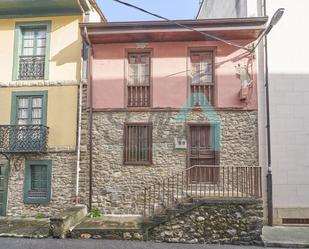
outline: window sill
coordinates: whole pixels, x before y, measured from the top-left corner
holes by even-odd
[[[153,166],[153,163],[151,162],[125,162],[124,161],[123,166],[144,166],[148,167]]]
[[[34,198],[32,199],[28,199],[23,201],[24,204],[49,204],[50,202],[50,200],[48,199],[44,199]]]

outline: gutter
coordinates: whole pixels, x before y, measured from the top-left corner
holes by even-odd
[[[267,200],[268,220],[268,225],[271,226],[273,225],[273,194],[272,171],[271,150],[271,143],[270,116],[270,105],[269,80],[268,59],[268,49],[267,34],[264,39],[264,47],[265,61],[264,59],[265,67],[265,80],[266,102],[266,119],[267,125],[266,123],[267,141],[267,157],[268,161],[267,170]],[[264,16],[266,16],[266,0],[263,0],[263,6]]]
[[[175,22],[188,26],[196,28],[200,27],[220,27],[243,26],[249,26],[264,25],[268,22],[268,17],[247,17],[245,18],[218,18],[214,19],[182,20],[172,20]],[[115,22],[101,23],[97,22],[91,23],[80,23],[80,27],[88,26],[88,28],[128,28],[133,29],[131,28],[136,28],[140,29],[144,27],[146,29],[155,27],[159,28],[163,28],[165,27],[170,28],[179,27],[172,23],[167,21],[163,21],[159,20],[160,21],[142,21],[138,22],[134,21],[126,22]]]
[[[107,20],[100,8],[97,4],[95,0],[88,0],[89,4],[88,5],[86,2],[86,4],[90,11],[90,8],[89,3],[93,8],[94,8],[101,18],[101,21],[106,22],[107,22]],[[81,1],[85,2],[87,0],[76,0],[82,12],[82,13],[86,13],[88,11],[84,9],[81,3]]]
[[[100,8],[97,4],[95,0],[88,0],[93,8],[95,9],[100,16],[101,17],[101,21],[106,22],[107,22],[107,20]]]

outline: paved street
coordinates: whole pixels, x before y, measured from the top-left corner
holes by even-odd
[[[232,246],[226,245],[222,246],[218,245],[200,245],[178,244],[151,243],[123,241],[96,240],[72,240],[34,239],[22,239],[0,238],[0,249],[149,249],[190,249],[222,249],[234,249],[238,248],[245,249],[260,249],[264,247],[244,246]]]

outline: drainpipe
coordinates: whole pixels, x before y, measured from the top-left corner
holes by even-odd
[[[266,123],[267,139],[267,153],[268,157],[267,178],[267,198],[268,220],[268,225],[271,226],[273,225],[273,193],[272,189],[273,185],[272,181],[271,148],[270,117],[270,102],[269,97],[270,99],[269,86],[269,80],[268,59],[268,50],[267,35],[265,35],[264,42],[265,65],[265,80],[266,102],[266,119],[267,125]],[[266,0],[263,0],[264,16],[266,16]]]
[[[78,121],[77,140],[77,154],[76,173],[76,180],[75,199],[75,204],[77,205],[79,202],[79,195],[80,175],[80,171],[81,151],[81,137],[82,117],[82,106],[83,82],[83,77],[82,70],[80,74],[79,90],[78,109]],[[83,21],[85,21],[85,12],[79,0],[77,0],[77,2],[83,14]]]
[[[88,91],[88,95],[89,103],[88,101],[89,109],[88,123],[89,145],[89,200],[88,207],[91,212],[92,208],[92,204],[93,188],[93,184],[92,180],[93,176],[93,85],[92,73],[93,51],[93,47],[88,35],[88,31],[86,25],[84,28],[84,32],[83,37],[88,46],[88,58],[87,71]]]
[[[78,112],[78,130],[77,149],[77,155],[76,174],[76,184],[75,199],[75,203],[78,204],[79,202],[79,187],[80,169],[80,161],[81,155],[80,157],[81,147],[81,129],[82,123],[81,125],[82,119],[82,98],[83,86],[83,82],[84,81],[80,80],[79,89]]]

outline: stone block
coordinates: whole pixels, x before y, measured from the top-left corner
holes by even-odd
[[[81,221],[87,214],[87,207],[84,205],[77,205],[79,206],[72,207],[62,212],[56,216],[50,218],[50,225],[51,235],[55,238],[65,238],[68,232],[74,228],[77,224],[81,222]]]

